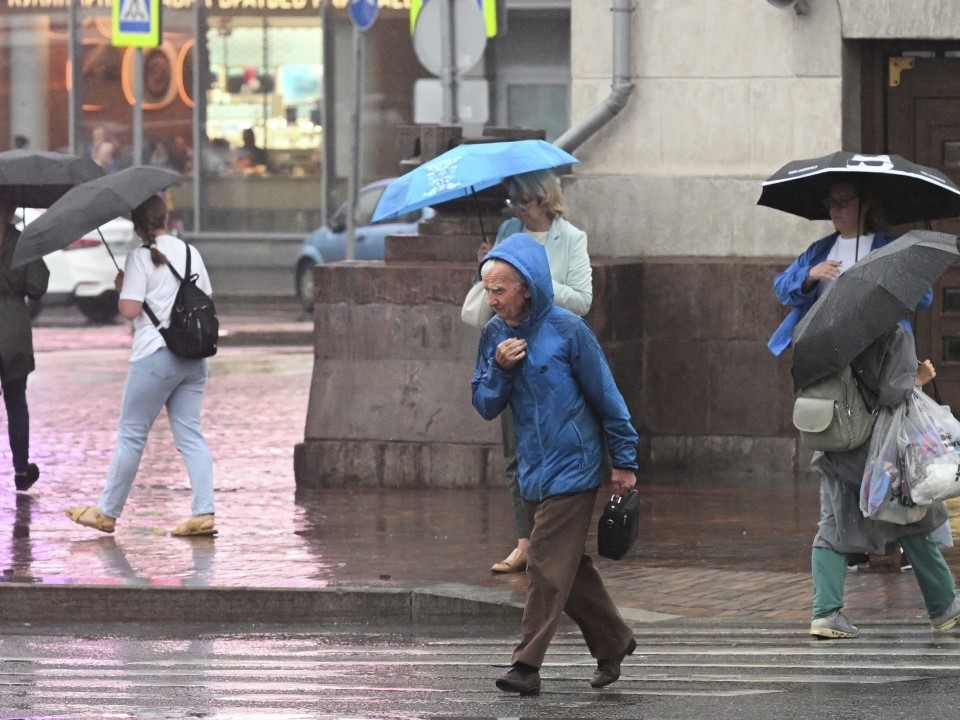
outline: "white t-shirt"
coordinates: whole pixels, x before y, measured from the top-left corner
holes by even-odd
[[[869,253],[872,247],[874,236],[873,232],[856,238],[845,238],[838,236],[826,259],[839,261],[841,275]],[[817,296],[821,296],[830,286],[835,281],[823,279],[819,282]]]
[[[128,254],[125,264],[124,277],[120,298],[147,303],[163,327],[167,326],[170,314],[180,283],[166,265],[154,266],[149,249],[142,245]],[[166,344],[145,311],[141,311],[133,321],[134,333],[131,351],[130,362],[134,362],[150,355]],[[170,235],[159,235],[156,242],[158,248],[182,277],[185,271],[187,243]],[[197,286],[206,293],[213,295],[208,274],[199,252],[192,248],[191,259],[191,274],[198,275]]]
[[[539,244],[544,245],[546,244],[548,237],[549,229],[542,231],[532,231],[525,227],[522,229],[529,235],[535,239]]]

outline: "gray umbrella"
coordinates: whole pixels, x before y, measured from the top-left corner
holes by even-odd
[[[149,166],[135,166],[86,182],[71,189],[44,213],[26,227],[15,249],[12,264],[16,267],[65,247],[78,238],[119,216],[126,215],[147,199],[179,181],[180,174],[170,169]]]
[[[103,176],[105,172],[89,158],[55,152],[28,150],[8,150],[0,153],[0,192],[14,200],[17,206],[23,207],[48,208],[73,187],[87,181]]]
[[[799,390],[827,375],[842,370],[874,340],[894,328],[901,319],[912,313],[923,296],[951,265],[960,260],[957,236],[925,230],[913,230],[878,250],[872,252],[840,276],[797,325],[793,335],[793,373],[795,388]]]

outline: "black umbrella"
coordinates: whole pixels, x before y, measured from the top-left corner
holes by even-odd
[[[0,153],[0,193],[12,199],[20,207],[48,208],[73,187],[104,175],[104,170],[89,158],[54,152],[27,150],[8,150]]]
[[[872,252],[841,275],[815,304],[795,328],[793,336],[793,373],[795,388],[799,390],[830,373],[842,370],[875,339],[895,328],[900,320],[915,310],[918,303],[927,291],[960,256],[957,236],[925,230],[913,230],[878,250]]]
[[[790,162],[763,183],[759,204],[812,220],[830,220],[830,215],[823,202],[829,193],[831,185],[837,182],[865,183],[876,192],[886,219],[892,225],[960,217],[960,188],[940,171],[910,162],[897,155],[868,155],[845,152],[836,152],[822,157]]]
[[[15,249],[12,264],[16,267],[65,247],[78,238],[116,217],[127,214],[150,197],[176,183],[181,177],[179,173],[169,169],[151,166],[133,166],[74,187],[37,219],[26,227]]]

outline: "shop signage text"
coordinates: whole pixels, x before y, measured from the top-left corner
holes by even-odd
[[[306,10],[319,10],[323,0],[204,0],[207,8],[214,11],[242,11],[246,10],[283,12],[288,11],[298,12]],[[69,8],[71,0],[0,0],[0,7],[12,11],[30,11],[37,12],[65,10]],[[77,0],[77,6],[82,9],[102,9],[107,10],[112,8],[112,0]],[[410,10],[410,0],[379,0],[379,8],[387,10]],[[161,0],[165,9],[177,10],[192,8],[194,0]],[[331,4],[335,9],[342,10],[349,4],[349,0],[332,0]]]

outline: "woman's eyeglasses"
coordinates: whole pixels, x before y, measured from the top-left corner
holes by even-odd
[[[824,206],[829,210],[843,210],[853,201],[859,199],[856,195],[843,198],[826,197],[823,201]]]
[[[522,198],[509,197],[506,201],[507,206],[511,207],[524,212],[534,200],[534,198]]]

